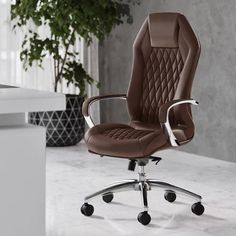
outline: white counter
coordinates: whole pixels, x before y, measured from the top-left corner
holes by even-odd
[[[28,89],[18,88],[0,85],[0,177],[1,194],[0,195],[0,235],[9,236],[45,236],[45,161],[46,131],[44,127],[37,127],[26,123],[26,112],[61,110],[65,110],[65,96],[61,94],[40,91]]]
[[[12,87],[2,87],[2,85],[0,85],[0,114],[11,113],[29,112],[38,111],[62,110],[66,109],[65,108],[65,96],[62,94],[28,89]]]

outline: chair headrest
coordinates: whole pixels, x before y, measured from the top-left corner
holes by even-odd
[[[154,13],[149,15],[148,20],[148,24],[151,43],[152,48],[153,47],[178,47],[178,30],[179,32],[178,21],[179,13]]]

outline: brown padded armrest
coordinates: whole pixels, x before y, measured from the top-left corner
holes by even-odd
[[[106,99],[121,98],[126,99],[126,94],[113,94],[109,95],[104,95],[96,96],[86,99],[83,104],[82,109],[82,114],[85,116],[89,116],[89,106],[94,102],[101,100]]]
[[[166,123],[168,118],[167,113],[169,108],[173,107],[172,106],[176,104],[176,105],[180,105],[189,103],[191,104],[198,105],[198,102],[192,99],[175,99],[177,100],[173,100],[166,103],[161,106],[159,110],[159,119],[160,123]]]

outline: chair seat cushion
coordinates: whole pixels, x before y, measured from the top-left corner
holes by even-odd
[[[103,124],[97,125],[87,131],[85,135],[85,141],[87,144],[89,151],[102,155],[121,157],[131,159],[135,159],[147,157],[149,156],[166,144],[167,140],[161,129],[155,130],[144,130],[136,129],[128,125],[120,124],[112,124]]]
[[[179,143],[186,143],[192,139],[194,134],[194,126],[181,124],[177,124],[179,125],[172,125],[171,127],[173,132]],[[146,123],[139,121],[131,121],[129,125],[135,129],[142,130],[160,130],[162,129],[159,123]]]

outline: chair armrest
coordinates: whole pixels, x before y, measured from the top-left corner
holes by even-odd
[[[178,100],[173,100],[164,104],[160,107],[159,114],[159,120],[161,124],[161,125],[164,129],[164,130],[167,135],[172,146],[178,146],[180,145],[171,128],[169,121],[169,113],[172,108],[178,105],[185,104],[199,105],[199,104],[196,100],[190,99],[176,99]]]
[[[82,113],[85,118],[85,119],[87,123],[90,128],[94,126],[94,123],[91,117],[90,112],[90,107],[93,103],[101,100],[116,99],[127,99],[126,94],[113,94],[111,95],[104,95],[96,96],[86,99],[83,104],[82,109]]]

